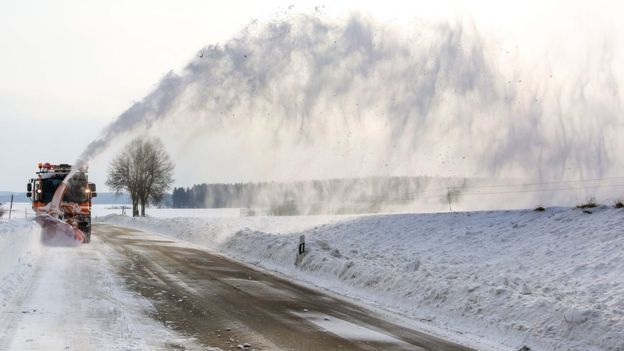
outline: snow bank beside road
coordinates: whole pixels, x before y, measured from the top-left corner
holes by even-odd
[[[16,291],[22,283],[29,278],[32,273],[36,261],[39,257],[41,253],[40,236],[40,230],[38,226],[31,221],[21,220],[16,220],[8,222],[0,222],[0,302],[4,308],[9,299],[15,295]]]
[[[151,218],[133,220],[126,217],[106,217],[107,222],[151,230],[210,247],[235,257],[420,320],[459,331],[477,335],[516,347],[527,344],[534,350],[566,350],[591,351],[624,349],[624,221],[624,211],[604,208],[588,214],[572,209],[549,209],[544,212],[522,211],[428,214],[382,215],[344,218],[292,217],[264,217],[208,219],[184,218],[165,219]],[[299,234],[305,234],[310,252],[298,268],[293,265]]]

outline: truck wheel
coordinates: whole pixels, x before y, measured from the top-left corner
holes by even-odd
[[[83,243],[90,243],[91,237],[91,226],[88,224],[84,226],[80,226],[79,228],[84,234],[84,238]]]

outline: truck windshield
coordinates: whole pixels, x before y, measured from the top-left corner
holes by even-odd
[[[77,173],[69,182],[70,186],[66,191],[62,201],[67,202],[74,202],[79,203],[88,201],[85,191],[87,187],[87,180],[85,176]],[[54,178],[42,179],[42,194],[41,201],[44,203],[48,203],[51,201],[56,190],[63,180],[62,176]]]
[[[59,185],[61,184],[62,180],[61,178],[50,178],[48,179],[43,179],[42,182],[42,187],[41,202],[45,203],[49,203],[52,199],[55,192]]]

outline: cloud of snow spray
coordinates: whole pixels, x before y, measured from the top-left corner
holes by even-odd
[[[81,158],[84,162],[106,149],[120,136],[136,133],[160,135],[178,160],[179,174],[192,174],[188,181],[292,180],[378,176],[439,176],[534,181],[596,178],[622,174],[624,122],[620,78],[614,68],[618,55],[606,39],[578,65],[556,65],[545,59],[541,65],[528,67],[472,27],[461,23],[419,24],[409,30],[392,28],[365,17],[354,16],[345,21],[333,21],[309,15],[298,15],[266,24],[253,24],[226,44],[204,47],[180,74],[168,73],[150,94],[123,113],[88,146]],[[509,201],[498,196],[463,198],[467,208],[472,204],[491,208]],[[526,206],[548,202],[553,193],[533,193]],[[579,192],[561,197],[562,201],[579,201]]]

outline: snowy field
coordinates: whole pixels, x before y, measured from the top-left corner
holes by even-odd
[[[164,218],[181,217],[239,217],[241,212],[239,208],[213,209],[174,209],[168,208],[164,209],[156,208],[147,208],[146,213],[148,216]],[[96,204],[92,206],[92,214],[95,218],[112,214],[121,214],[122,210],[121,205],[101,204]],[[31,218],[35,215],[31,207],[31,203],[13,203],[12,218],[17,219]],[[7,212],[1,221],[7,221],[8,217],[9,204],[5,204],[4,207]],[[131,210],[130,205],[125,205],[127,214],[131,214]]]
[[[99,221],[147,230],[195,243],[238,259],[350,297],[370,305],[399,313],[416,321],[481,338],[517,349],[526,344],[534,350],[566,350],[575,351],[624,350],[624,228],[624,210],[598,208],[588,214],[576,209],[552,208],[543,212],[525,211],[500,211],[460,213],[373,215],[365,216],[250,217],[219,216],[217,212],[197,218],[191,210],[177,212],[180,217],[171,216],[136,219],[115,215],[102,216]],[[296,248],[301,234],[305,234],[309,253],[298,268],[294,265]]]

